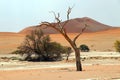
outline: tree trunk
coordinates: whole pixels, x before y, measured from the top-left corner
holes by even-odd
[[[67,56],[66,60],[67,62],[70,55],[70,52],[67,52]]]
[[[76,48],[75,51],[76,63],[77,72],[78,71],[82,71],[82,66],[80,58],[80,52],[79,48]]]
[[[67,62],[68,60],[68,54],[66,60]]]

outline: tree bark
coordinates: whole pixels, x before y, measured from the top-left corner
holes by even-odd
[[[82,71],[82,66],[80,58],[80,52],[79,48],[75,48],[75,52],[76,62],[76,67],[77,71]]]

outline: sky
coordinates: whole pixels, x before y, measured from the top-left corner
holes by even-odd
[[[108,25],[115,26],[120,26],[120,0],[0,0],[0,32],[18,32],[23,29],[29,26],[31,26],[38,25],[40,22],[45,21],[53,22],[54,20],[54,15],[49,12],[53,11],[57,13],[60,13],[61,17],[63,21],[66,20],[66,12],[69,6],[72,7],[73,7],[72,12],[70,15],[71,20],[73,18],[89,17],[95,20]]]

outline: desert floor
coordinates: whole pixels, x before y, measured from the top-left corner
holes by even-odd
[[[81,53],[82,59],[83,71],[81,72],[77,72],[75,66],[75,64],[74,53],[72,53],[69,59],[70,60],[66,62],[65,60],[61,61],[53,62],[29,62],[23,61],[11,60],[9,61],[5,60],[1,60],[0,65],[0,80],[120,80],[120,54],[115,52],[89,52],[87,53]],[[14,56],[19,56],[17,55],[10,55],[1,54],[0,57],[4,57],[5,56],[9,57]]]
[[[78,38],[77,43],[78,47],[81,44],[86,44],[90,47],[91,51],[92,52],[86,53],[81,53],[82,63],[83,67],[83,71],[81,72],[77,72],[75,66],[75,62],[74,53],[72,53],[69,59],[70,59],[67,63],[65,60],[61,61],[53,62],[31,62],[12,60],[6,59],[6,57],[19,57],[18,55],[14,55],[8,54],[17,49],[17,48],[23,41],[25,37],[25,35],[24,34],[6,33],[0,33],[0,80],[120,80],[120,54],[115,52],[109,52],[111,51],[115,51],[114,47],[114,43],[116,40],[120,40],[120,29],[116,30],[111,30],[99,32],[91,33],[87,33],[83,34]],[[59,34],[51,34],[50,37],[51,37],[51,41],[56,41],[66,46],[70,46],[64,38]],[[69,34],[69,36],[73,39],[77,33],[73,34]],[[101,52],[98,51],[103,51]]]
[[[75,68],[68,67],[66,68],[51,68],[41,69],[37,69],[21,70],[12,70],[8,71],[2,70],[0,72],[0,80],[119,80],[120,78],[120,65],[86,65],[88,66],[83,66],[83,71],[81,72],[77,72],[76,73]]]

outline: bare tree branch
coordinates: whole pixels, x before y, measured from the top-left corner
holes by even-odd
[[[68,23],[70,19],[69,18],[71,12],[73,7],[72,8],[70,7],[69,6],[67,13],[67,19],[63,25],[64,28],[67,23]]]
[[[72,8],[70,7],[69,6],[67,13],[67,19],[65,23],[63,25],[61,24],[62,20],[60,20],[60,16],[59,12],[56,16],[56,13],[53,11],[50,12],[53,13],[54,16],[56,21],[57,21],[56,25],[51,25],[51,23],[47,22],[42,22],[40,26],[45,25],[46,26],[44,29],[48,28],[47,27],[51,27],[55,29],[61,33],[62,31],[62,34],[67,34],[67,33],[64,27],[69,21],[69,16],[70,14],[73,7]]]
[[[71,12],[72,8],[70,7],[69,6],[67,13],[67,20],[69,20],[69,16]]]
[[[61,23],[62,21],[60,18],[60,13],[58,13],[56,17],[56,14],[54,11],[51,11],[51,13],[53,13],[55,17],[55,19],[57,22],[56,21],[57,25],[56,26],[61,29],[62,32],[63,30],[62,31],[63,27]]]
[[[75,43],[79,36],[84,32],[87,27],[87,24],[85,24],[85,26],[78,35],[74,38],[73,42]]]
[[[50,12],[53,13],[54,16],[56,21],[58,22],[56,23],[60,23],[61,22],[60,18],[60,14],[59,12],[56,16],[56,13],[53,11]]]
[[[53,28],[62,34],[64,34],[63,31],[63,29],[61,29],[56,25],[52,25],[51,23],[47,22],[42,22],[39,27],[42,26],[47,26],[45,28],[49,27]]]

